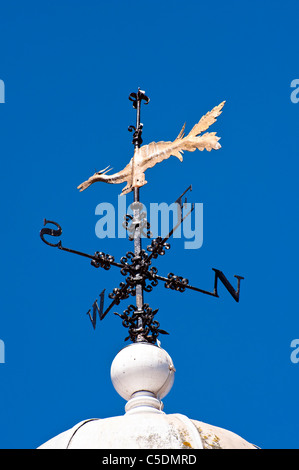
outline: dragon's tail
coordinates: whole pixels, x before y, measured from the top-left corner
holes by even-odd
[[[203,117],[200,120],[191,130],[187,136],[184,136],[184,127],[176,140],[177,142],[181,141],[181,147],[178,149],[180,154],[184,150],[192,152],[196,149],[201,150],[201,151],[205,149],[209,151],[213,149],[217,150],[222,147],[219,142],[220,138],[216,134],[216,132],[206,132],[203,134],[201,133],[206,130],[215,122],[217,117],[221,114],[225,101],[224,101],[215,107]],[[179,154],[175,156],[181,157]]]

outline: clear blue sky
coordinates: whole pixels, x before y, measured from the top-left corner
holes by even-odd
[[[189,199],[204,204],[204,243],[199,250],[184,250],[183,240],[173,240],[170,252],[154,263],[163,275],[171,271],[187,277],[192,284],[208,290],[213,288],[213,267],[222,270],[233,284],[235,273],[245,276],[238,305],[220,283],[219,300],[190,291],[182,294],[159,287],[145,298],[153,308],[159,307],[158,321],[171,335],[161,338],[177,369],[174,387],[164,401],[166,413],[179,413],[233,431],[262,448],[298,448],[298,405],[299,365],[291,362],[291,341],[299,336],[298,297],[298,156],[299,103],[291,103],[291,81],[298,78],[298,22],[299,6],[297,1],[150,1],[12,1],[1,3],[0,32],[0,78],[5,84],[5,103],[0,105],[1,139],[1,293],[0,338],[5,343],[5,363],[0,365],[0,448],[34,448],[82,420],[94,417],[102,418],[123,414],[125,402],[114,390],[110,380],[110,366],[127,333],[118,317],[110,313],[94,332],[85,313],[104,287],[109,293],[124,278],[116,271],[95,270],[87,260],[46,246],[38,236],[45,217],[61,223],[63,245],[90,253],[103,250],[118,259],[132,248],[128,240],[97,239],[95,207],[103,201],[115,204],[122,186],[96,184],[82,194],[75,188],[96,170],[111,164],[115,171],[122,169],[131,157],[133,148],[127,126],[134,123],[135,115],[127,96],[139,86],[152,98],[142,114],[144,143],[174,139],[185,121],[188,129],[205,113],[225,99],[227,104],[213,129],[221,138],[221,151],[185,153],[183,164],[174,157],[146,172],[148,183],[140,192],[143,202],[173,202],[190,183],[194,187]],[[120,313],[132,299],[118,307]]]

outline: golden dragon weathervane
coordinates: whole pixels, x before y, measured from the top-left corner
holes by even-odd
[[[137,305],[131,305],[121,314],[115,312],[123,321],[123,326],[130,329],[128,339],[134,342],[146,342],[155,343],[159,334],[169,334],[165,331],[160,329],[159,324],[154,318],[158,310],[152,310],[144,301],[144,292],[151,292],[160,280],[165,283],[165,287],[182,293],[187,289],[218,297],[217,284],[218,278],[235,300],[239,302],[240,282],[243,276],[237,276],[237,290],[233,287],[221,271],[213,268],[215,274],[214,281],[214,288],[211,292],[190,285],[188,279],[169,273],[167,277],[159,275],[156,267],[152,266],[152,261],[166,252],[170,247],[168,241],[174,232],[190,214],[194,208],[194,204],[189,212],[183,216],[183,209],[187,204],[182,202],[182,198],[191,186],[177,199],[178,211],[178,222],[165,237],[159,236],[151,241],[145,251],[141,245],[141,239],[144,233],[142,228],[146,228],[146,238],[151,238],[150,225],[145,219],[141,211],[143,206],[139,199],[139,188],[146,184],[145,171],[173,155],[181,161],[183,151],[207,150],[220,149],[219,138],[215,132],[204,132],[214,123],[221,112],[225,102],[221,103],[200,119],[187,136],[184,135],[185,125],[174,142],[154,142],[141,147],[142,141],[141,135],[143,126],[140,121],[140,112],[141,102],[149,103],[149,99],[142,90],[138,89],[138,93],[131,93],[129,98],[137,112],[136,126],[129,126],[129,131],[134,130],[133,138],[134,154],[127,166],[121,171],[107,176],[108,168],[96,173],[77,188],[82,191],[97,181],[107,182],[113,184],[127,182],[122,191],[122,195],[134,190],[134,201],[130,206],[133,212],[133,216],[126,214],[124,225],[128,232],[135,233],[133,237],[129,236],[129,240],[134,240],[134,251],[129,251],[117,263],[112,255],[99,252],[92,255],[64,247],[61,242],[52,243],[45,239],[44,235],[58,237],[63,233],[61,227],[58,223],[44,219],[44,225],[54,224],[57,229],[45,227],[40,231],[40,237],[46,244],[90,259],[92,266],[108,270],[113,266],[119,268],[121,273],[125,278],[125,282],[121,282],[108,296],[112,301],[108,307],[104,310],[104,298],[105,288],[100,295],[100,307],[96,299],[91,308],[87,313],[95,329],[97,313],[101,321],[112,308],[131,296],[135,297]]]
[[[153,167],[158,163],[172,156],[176,157],[182,162],[183,158],[181,154],[185,151],[193,152],[197,149],[201,151],[205,149],[209,151],[221,148],[219,141],[220,137],[216,136],[216,132],[207,132],[203,134],[212,124],[216,122],[216,118],[221,114],[225,101],[223,101],[200,119],[200,120],[192,129],[186,137],[184,133],[185,125],[184,125],[176,139],[172,142],[153,142],[147,145],[141,147],[135,145],[134,155],[125,168],[117,173],[111,174],[106,174],[110,171],[109,166],[102,170],[97,172],[86,181],[79,185],[78,188],[81,192],[97,181],[113,184],[127,183],[123,189],[121,194],[127,194],[135,188],[139,188],[146,184],[145,175],[146,170]],[[143,98],[148,102],[149,100],[139,88],[138,92],[139,96],[139,100]],[[142,128],[142,123],[139,130],[137,126],[137,133],[141,134]],[[138,96],[133,92],[130,96],[133,98]],[[130,131],[134,126],[130,126]]]

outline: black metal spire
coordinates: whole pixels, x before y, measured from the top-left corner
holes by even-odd
[[[141,226],[141,210],[143,206],[140,202],[139,198],[140,196],[140,187],[134,187],[134,203],[130,205],[133,212],[132,223],[134,227],[134,260],[136,264],[136,274],[135,278],[136,284],[135,291],[136,289],[136,305],[137,309],[134,313],[137,317],[137,330],[141,332],[137,335],[136,340],[143,341],[144,337],[142,333],[144,332],[143,323],[142,319],[144,314],[144,306],[143,285],[141,281],[142,277],[138,271],[141,270],[142,258]],[[133,108],[136,109],[136,127],[130,125],[128,129],[130,132],[134,129],[133,139],[132,142],[135,148],[135,149],[140,148],[143,141],[141,136],[142,134],[143,125],[140,121],[141,111],[141,104],[144,100],[146,105],[149,103],[149,99],[145,94],[139,87],[137,93],[131,93],[128,100],[133,101]]]

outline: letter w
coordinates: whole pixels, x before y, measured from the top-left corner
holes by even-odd
[[[96,316],[98,312],[101,321],[103,312],[104,304],[104,297],[105,289],[101,292],[100,297],[100,307],[99,307],[96,299],[92,306],[93,310],[92,317],[91,314],[91,309],[88,309],[90,310],[86,313],[88,314],[94,329],[96,328]]]

